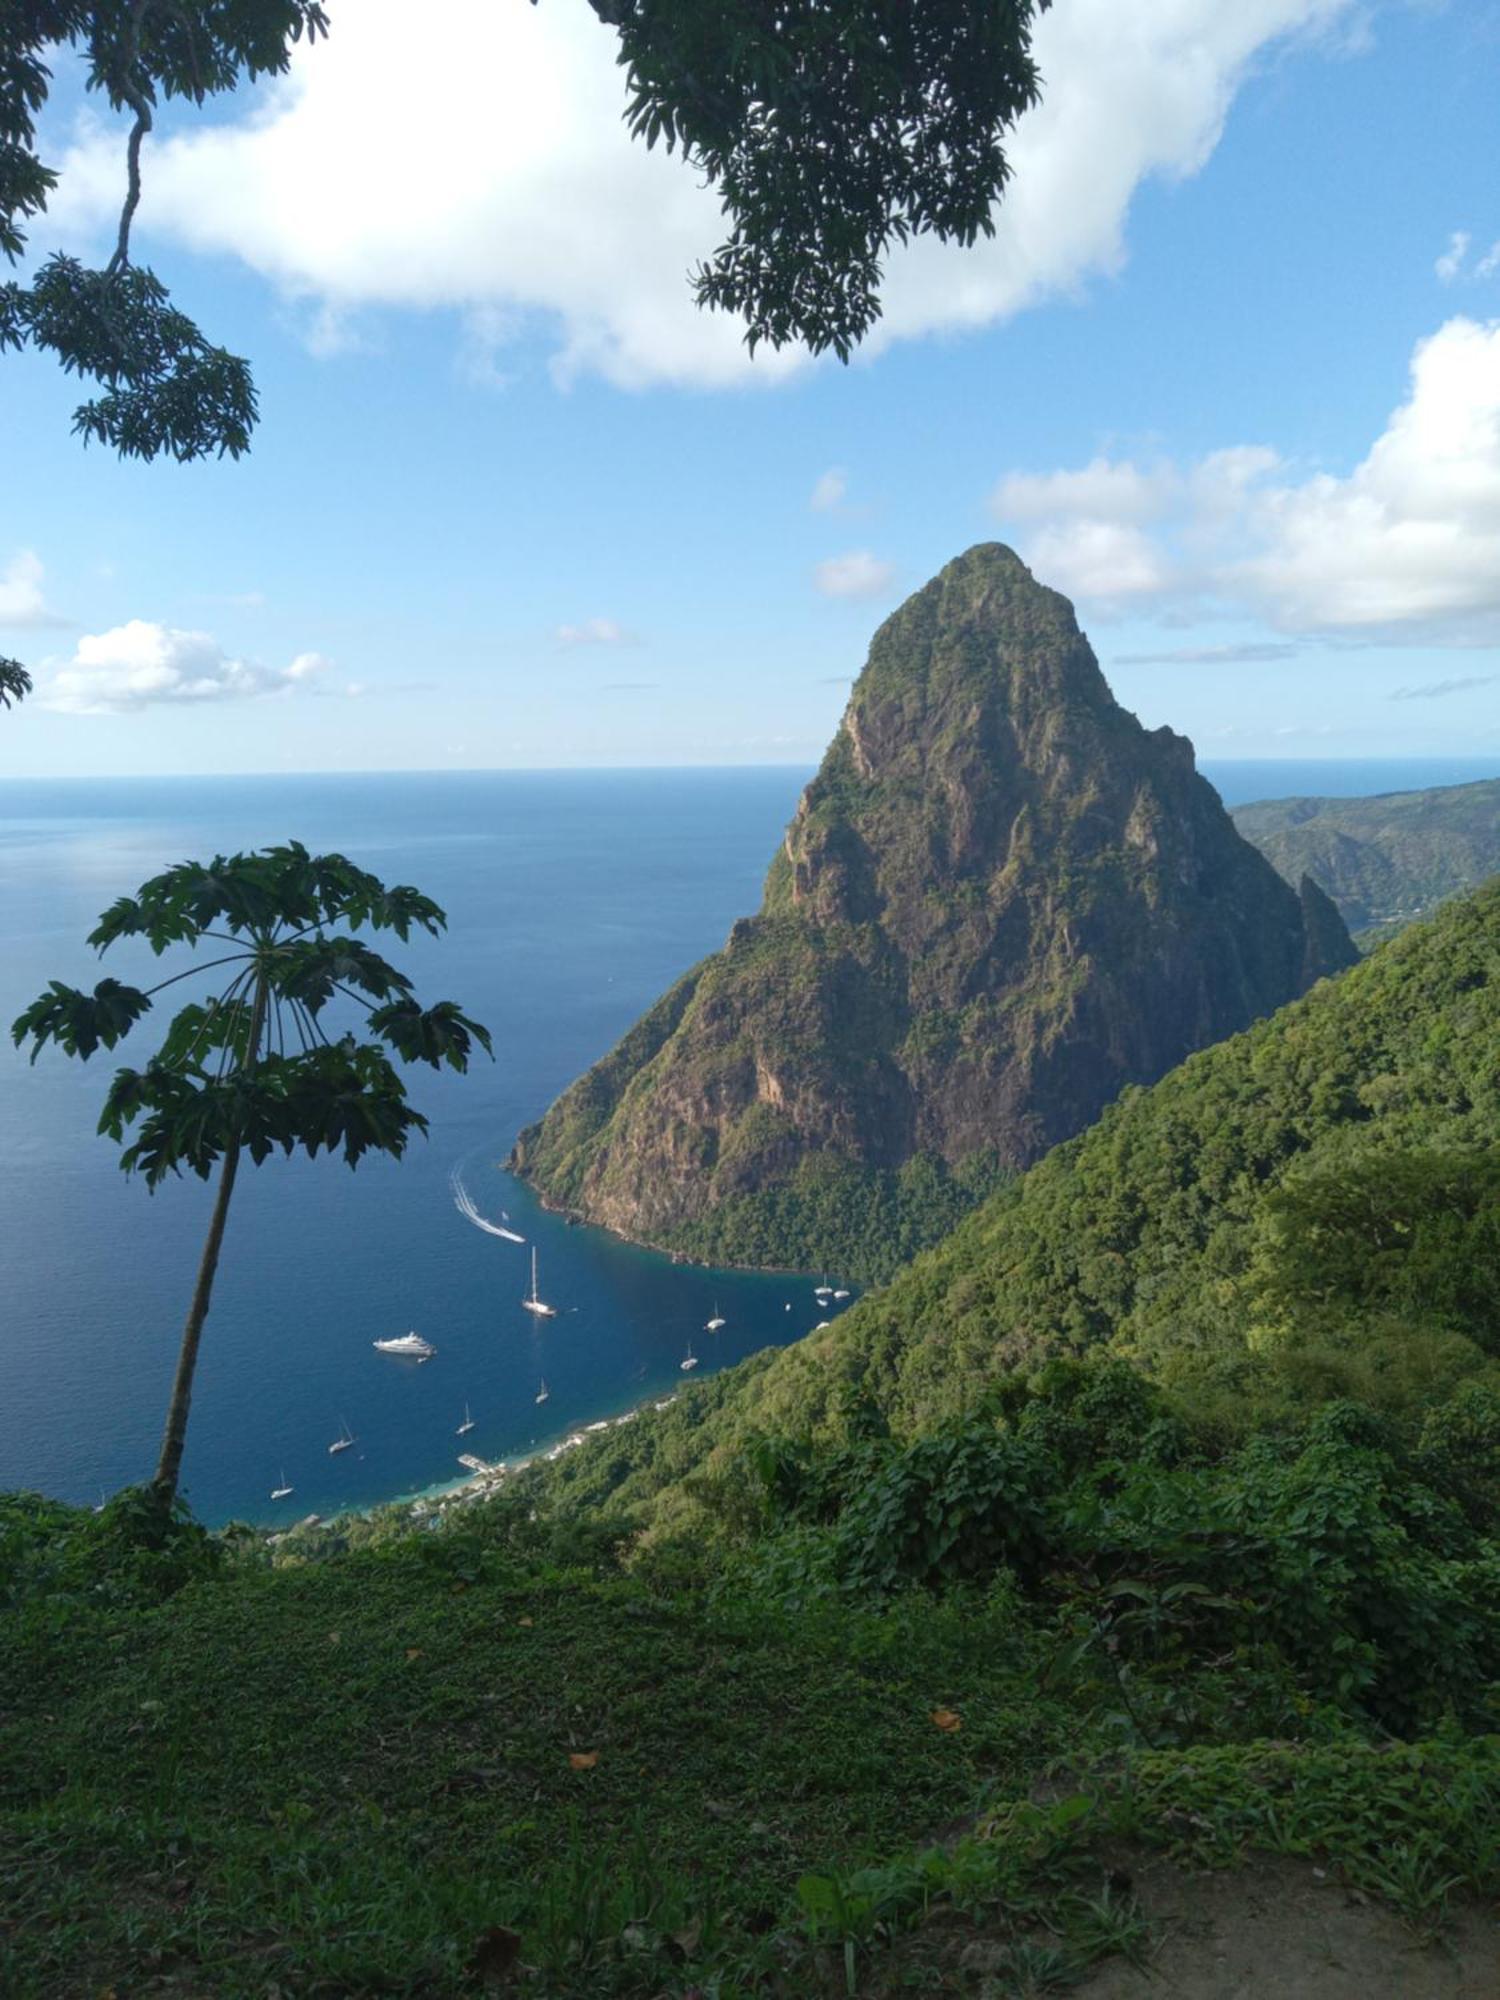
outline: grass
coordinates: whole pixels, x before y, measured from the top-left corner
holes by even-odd
[[[242,1571],[200,1582],[151,1610],[95,1614],[13,1635],[0,1670],[4,1919],[0,1926],[0,1989],[13,1998],[107,1988],[265,1995],[268,1979],[298,1992],[454,1993],[478,1939],[491,1925],[516,1928],[556,1991],[656,1992],[689,1934],[696,1959],[754,1962],[809,1868],[852,1867],[911,1843],[972,1805],[982,1785],[1015,1763],[1020,1745],[982,1619],[773,1621],[710,1611],[690,1594],[660,1595],[626,1579],[497,1564],[417,1543],[298,1570]],[[934,1706],[963,1697],[968,1728],[950,1736],[930,1722]]]
[[[0,1987],[9,2000],[74,1996],[456,1995],[517,1987],[540,1996],[869,1995],[921,1990],[1017,1995],[1065,1990],[1104,1954],[1141,1955],[1146,1928],[1128,1896],[1111,1892],[1096,1848],[1122,1835],[1223,1864],[1250,1848],[1327,1856],[1430,1935],[1454,1893],[1494,1890],[1500,1823],[1500,1746],[1470,1741],[1411,1750],[1344,1741],[1146,1751],[1069,1680],[1045,1621],[1021,1616],[1011,1589],[903,1594],[880,1610],[842,1599],[780,1605],[681,1550],[653,1576],[508,1552],[472,1533],[428,1535],[276,1570],[244,1558],[154,1604],[24,1602],[5,1613],[0,1673]]]

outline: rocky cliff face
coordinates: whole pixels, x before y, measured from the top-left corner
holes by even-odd
[[[1115,703],[1066,599],[1038,584],[1010,549],[983,544],[949,565],[880,628],[839,730],[772,863],[760,914],[736,923],[723,950],[694,969],[517,1142],[512,1163],[549,1198],[629,1236],[776,1262],[778,1247],[751,1218],[770,1201],[788,1234],[786,1194],[817,1169],[887,1176],[925,1161],[940,1176],[980,1157],[1016,1169],[1089,1124],[1126,1083],[1152,1081],[1192,1051],[1231,1034],[1357,957],[1336,910],[1310,882],[1297,894],[1236,831],[1213,789],[1195,773],[1191,744],[1168,729],[1148,731]],[[832,1264],[840,1244],[785,1243],[787,1262],[824,1247]],[[740,1219],[728,1240],[703,1226],[717,1211]]]

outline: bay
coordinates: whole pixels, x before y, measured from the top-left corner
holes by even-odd
[[[0,1024],[8,1023],[51,977],[91,985],[99,969],[83,940],[102,909],[166,863],[291,838],[342,851],[388,880],[412,881],[448,908],[449,934],[401,953],[424,998],[454,997],[493,1029],[497,1059],[461,1076],[412,1071],[412,1096],[432,1124],[402,1163],[276,1160],[240,1179],[202,1354],[184,1472],[184,1489],[200,1519],[279,1521],[397,1497],[459,1475],[457,1452],[509,1458],[680,1387],[690,1341],[702,1374],[803,1334],[822,1316],[807,1278],[697,1270],[548,1215],[498,1167],[515,1134],[758,901],[763,874],[808,773],[763,769],[7,782],[0,790]],[[116,1149],[94,1129],[114,1061],[132,1059],[136,1033],[117,1055],[74,1063],[49,1051],[32,1067],[6,1040],[0,1053],[0,1482],[84,1503],[150,1472],[210,1194],[190,1179],[151,1194],[119,1173]],[[1493,760],[1205,764],[1228,804],[1298,792],[1355,795],[1495,776]],[[426,1366],[379,1356],[370,1343],[415,1328],[439,1349]],[[522,1309],[532,1244],[557,1319],[539,1323]],[[114,951],[105,969],[147,981],[153,961]],[[358,1443],[335,1457],[326,1449],[346,1421]],[[478,1217],[525,1236],[522,1248],[475,1224]],[[270,1503],[284,1472],[294,1496]],[[467,1402],[476,1428],[455,1437]]]

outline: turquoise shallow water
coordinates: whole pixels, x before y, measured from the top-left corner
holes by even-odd
[[[516,1132],[759,900],[761,877],[807,773],[777,770],[10,783],[0,789],[0,1022],[7,1022],[53,977],[92,982],[94,962],[82,941],[99,910],[168,861],[290,837],[344,850],[388,879],[413,881],[449,908],[450,934],[405,954],[425,996],[455,996],[494,1030],[497,1060],[461,1078],[415,1071],[412,1092],[432,1127],[401,1164],[275,1161],[240,1180],[198,1378],[184,1484],[202,1518],[283,1519],[391,1498],[459,1475],[457,1452],[504,1458],[679,1387],[689,1339],[706,1374],[766,1345],[798,1337],[823,1316],[807,1279],[695,1270],[547,1215],[497,1168]],[[114,1147],[93,1132],[112,1058],[81,1065],[49,1054],[31,1069],[6,1041],[0,1054],[0,1481],[85,1502],[149,1472],[209,1198],[195,1181],[151,1195],[119,1174]],[[1495,774],[1493,765],[1208,766],[1229,802],[1293,792],[1374,791]],[[510,1220],[539,1250],[543,1292],[560,1314],[539,1326],[521,1307],[529,1250],[494,1237],[461,1212],[456,1183],[482,1218]],[[414,1327],[439,1348],[426,1366],[377,1356],[371,1341]],[[326,1449],[346,1419],[359,1442],[335,1458]],[[296,1492],[277,1506],[268,1497],[284,1471]],[[717,1335],[701,1331],[717,1305],[728,1323]],[[455,1437],[467,1400],[476,1429]]]

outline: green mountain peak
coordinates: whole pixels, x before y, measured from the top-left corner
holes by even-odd
[[[1318,889],[1299,897],[1236,832],[1215,792],[1195,771],[1191,744],[1167,728],[1149,731],[1115,702],[1066,598],[1040,584],[1008,547],[982,543],[950,563],[881,625],[833,741],[769,869],[761,912],[735,924],[725,948],[693,970],[517,1144],[512,1162],[552,1201],[635,1238],[726,1261],[823,1265],[877,1277],[953,1221],[984,1188],[1090,1123],[1125,1083],[1151,1081],[1193,1050],[1234,1032],[1356,957],[1338,914]]]

